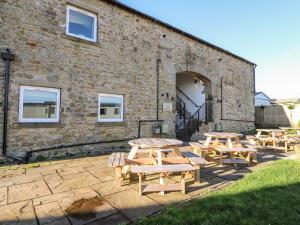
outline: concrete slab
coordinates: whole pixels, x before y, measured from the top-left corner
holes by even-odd
[[[123,215],[124,215],[132,221],[135,221],[140,218],[154,213],[162,209],[162,206],[157,203],[151,199],[145,196],[140,196],[138,192],[132,189],[127,189],[129,190],[124,191],[104,197],[104,199],[108,201],[113,206],[121,211]]]
[[[36,206],[35,209],[36,214],[40,225],[50,225],[48,224],[55,225],[70,225],[69,221],[68,220],[65,216],[62,210],[57,202],[51,202],[53,203],[49,203],[42,205]]]
[[[7,203],[7,187],[4,187],[0,188],[0,206],[8,204]]]
[[[35,216],[34,211],[31,200],[27,201],[25,201],[12,204],[3,206],[0,207],[0,211],[1,225],[37,225],[37,222]]]

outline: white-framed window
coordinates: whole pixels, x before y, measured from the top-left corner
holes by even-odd
[[[97,15],[83,10],[69,5],[67,5],[66,22],[66,34],[72,36],[95,42],[97,41]]]
[[[123,95],[100,93],[98,99],[98,122],[123,122],[123,110],[124,106],[123,101]]]
[[[30,86],[24,86],[20,86],[19,107],[19,122],[28,122],[32,123],[39,122],[59,122],[60,96],[60,90],[61,89]]]

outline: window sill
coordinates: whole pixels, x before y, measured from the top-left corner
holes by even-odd
[[[61,37],[65,39],[71,40],[76,42],[88,44],[95,46],[99,46],[99,44],[97,40],[96,42],[87,40],[77,37],[71,36],[72,35],[62,34]]]
[[[127,123],[123,121],[124,122],[103,122],[97,121],[96,126],[97,127],[107,127],[122,126],[127,126]]]
[[[65,126],[62,123],[58,122],[46,122],[48,123],[42,122],[19,122],[17,123],[13,123],[11,126],[14,128],[62,128]]]

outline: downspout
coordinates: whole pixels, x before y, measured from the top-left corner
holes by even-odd
[[[159,118],[159,88],[160,84],[159,81],[160,75],[159,71],[160,67],[161,59],[157,59],[156,64],[156,69],[157,75],[156,79],[157,83],[156,87],[157,85],[156,96],[157,94],[156,99],[156,104],[157,102],[156,111],[156,119],[158,122]]]
[[[4,105],[3,109],[4,113],[3,118],[3,133],[2,152],[3,156],[10,158],[19,162],[23,162],[23,160],[16,158],[12,156],[7,155],[7,141],[8,121],[8,107],[9,93],[10,73],[10,62],[14,60],[14,56],[9,48],[8,48],[3,52],[1,52],[1,57],[3,60],[5,64],[4,73]]]
[[[6,155],[7,151],[7,129],[8,111],[8,105],[9,89],[9,85],[10,67],[10,62],[14,60],[14,55],[11,54],[11,51],[8,47],[5,52],[1,52],[1,57],[3,60],[5,64],[4,73],[4,107],[3,126],[3,139],[2,148],[3,146],[2,153],[4,155]]]

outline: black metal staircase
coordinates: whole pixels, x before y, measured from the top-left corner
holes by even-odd
[[[176,119],[176,135],[177,139],[179,139],[183,141],[190,141],[191,136],[197,131],[199,131],[199,125],[200,127],[203,123],[207,123],[207,117],[208,119],[207,112],[208,112],[207,108],[207,104],[206,102],[199,106],[189,97],[182,91],[178,88],[177,87],[177,91],[178,91],[189,101],[197,108],[196,112],[192,115],[191,116],[187,116],[188,112],[186,110],[185,102],[178,96],[176,96],[176,112],[177,110]]]

